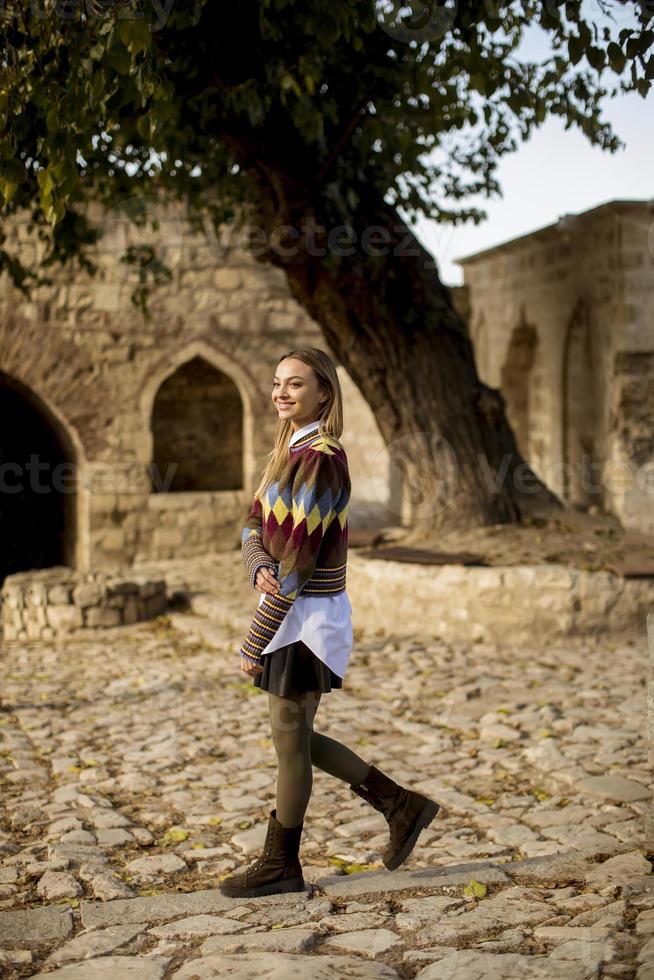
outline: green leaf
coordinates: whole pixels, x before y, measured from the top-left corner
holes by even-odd
[[[189,831],[177,828],[170,828],[164,835],[161,840],[161,843],[176,842],[180,842],[186,840],[189,836]]]
[[[569,58],[572,64],[577,64],[580,60],[584,52],[584,40],[578,35],[573,35],[569,38],[568,47]]]
[[[487,893],[487,886],[473,878],[472,878],[463,890],[463,894],[469,897],[479,899],[484,897]]]
[[[146,140],[150,139],[152,135],[150,115],[143,115],[138,118],[136,125],[137,132]]]
[[[111,67],[115,69],[119,74],[128,75],[131,65],[131,58],[126,48],[119,46],[113,46],[107,53],[107,60]]]
[[[296,95],[300,96],[302,95],[302,91],[295,78],[289,73],[288,73],[281,77],[280,83],[282,90],[285,91],[292,90]]]
[[[591,46],[586,49],[586,57],[593,68],[600,71],[605,67],[605,53],[597,47]]]
[[[14,197],[18,187],[17,181],[16,183],[7,179],[0,178],[0,191],[6,203],[9,203]]]
[[[626,56],[618,44],[612,41],[608,46],[607,51],[610,67],[618,74],[623,71],[626,63]]]
[[[143,19],[134,19],[123,20],[118,30],[118,36],[125,46],[133,55],[150,47],[151,35],[147,22]]]

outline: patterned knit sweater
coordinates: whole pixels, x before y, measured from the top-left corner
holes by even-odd
[[[290,446],[286,467],[279,480],[270,484],[262,499],[255,498],[242,533],[242,558],[254,587],[257,570],[263,565],[275,570],[280,587],[278,593],[265,593],[239,652],[249,663],[262,664],[261,652],[275,635],[298,594],[319,595],[339,593],[345,591],[348,536],[347,515],[351,486],[345,449],[336,438],[315,429]]]

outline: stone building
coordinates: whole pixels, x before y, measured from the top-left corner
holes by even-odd
[[[521,453],[539,475],[563,500],[584,508],[594,504],[615,515],[624,526],[654,532],[654,201],[612,201],[578,214],[565,214],[554,224],[458,260],[464,271],[464,286],[455,289],[457,305],[469,322],[479,374],[486,383],[502,391]]]
[[[159,230],[137,229],[120,208],[107,214],[92,206],[89,216],[103,230],[95,258],[101,276],[71,267],[58,272],[28,300],[3,275],[0,279],[0,476],[2,537],[0,575],[62,564],[81,571],[126,567],[135,562],[187,556],[234,547],[275,431],[276,415],[269,396],[279,355],[298,345],[326,346],[318,326],[291,297],[282,271],[257,262],[231,228],[221,238],[191,229],[179,206],[140,197],[128,207],[158,217]],[[524,455],[555,490],[560,460],[590,472],[592,463],[652,465],[654,357],[652,208],[646,202],[613,202],[463,260],[466,286],[454,290],[456,304],[469,321],[482,378],[505,393],[509,415]],[[338,366],[346,405],[344,434],[353,481],[351,528],[401,523],[403,491],[370,409],[342,366]],[[652,529],[651,493],[633,486],[618,487],[618,477],[595,493],[573,478],[563,494],[579,504],[599,500],[625,523]],[[129,301],[137,278],[131,267],[119,261],[128,245],[145,255],[154,238],[172,274],[151,296],[151,321]],[[19,244],[25,263],[35,265],[45,246],[34,234],[27,214],[5,224],[8,246]]]
[[[129,205],[159,218],[159,230],[134,228],[120,209],[103,215],[94,207],[88,215],[103,230],[94,259],[102,275],[94,277],[80,269],[58,270],[51,285],[38,287],[29,301],[3,275],[0,281],[0,478],[2,482],[0,578],[22,570],[64,565],[81,570],[119,568],[139,561],[188,556],[235,547],[267,454],[272,446],[277,417],[270,398],[273,374],[281,354],[299,345],[326,347],[318,326],[291,297],[282,272],[257,262],[232,230],[226,229],[224,239],[192,230],[177,206],[143,198]],[[353,485],[351,526],[398,524],[401,508],[387,453],[371,410],[340,365],[345,407],[345,433]],[[119,259],[127,246],[145,250],[154,238],[173,276],[153,294],[150,321],[129,301],[137,278]],[[44,246],[29,228],[27,215],[6,225],[8,246],[18,243],[25,263],[34,265]]]

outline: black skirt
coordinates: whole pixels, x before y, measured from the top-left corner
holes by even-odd
[[[342,679],[317,657],[303,641],[299,640],[281,647],[263,656],[263,671],[253,677],[253,686],[260,688],[282,697],[296,697],[309,691],[328,692],[335,688],[342,688]]]

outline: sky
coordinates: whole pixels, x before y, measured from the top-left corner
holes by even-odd
[[[626,147],[612,153],[593,146],[576,127],[565,130],[560,117],[550,116],[515,153],[505,156],[499,164],[495,174],[504,196],[488,199],[478,196],[466,199],[466,204],[473,204],[487,212],[488,216],[481,224],[444,225],[421,217],[412,230],[437,261],[441,280],[448,285],[462,285],[463,268],[454,261],[556,222],[562,214],[582,212],[612,200],[654,199],[654,88],[645,99],[636,93],[605,100],[603,115]],[[544,58],[550,53],[547,38],[540,29],[533,29],[519,50],[525,57]],[[606,87],[614,87],[617,76],[607,75]],[[604,17],[593,8],[593,19],[605,24]],[[622,21],[616,29],[628,25]]]

